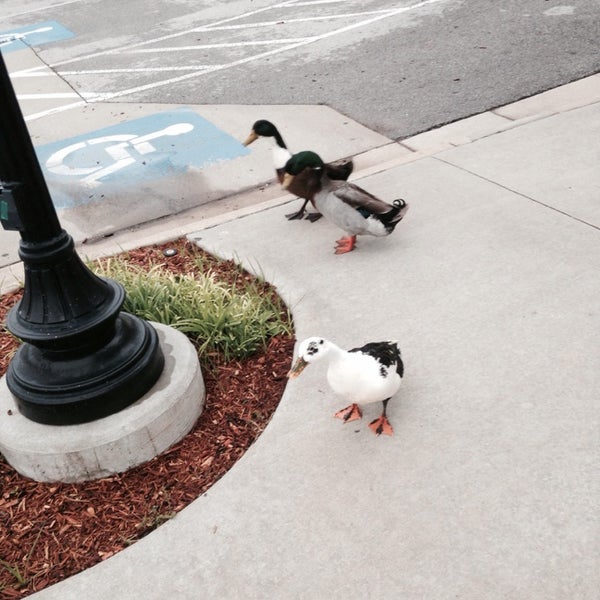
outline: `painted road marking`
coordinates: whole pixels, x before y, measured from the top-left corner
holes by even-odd
[[[208,25],[201,30],[208,32],[246,29],[264,27],[270,27],[279,25],[283,23],[287,25],[299,23],[321,21],[329,21],[339,19],[345,19],[365,16],[366,15],[390,13],[391,9],[380,9],[378,10],[364,11],[349,13],[341,13],[329,15],[323,15],[307,17],[300,17],[288,19],[256,22],[240,24],[216,26]],[[297,3],[294,7],[299,6]]]
[[[0,32],[0,49],[4,53],[21,50],[31,46],[36,46],[71,38],[75,35],[70,31],[55,21],[48,21],[21,28]]]
[[[84,135],[39,147],[36,151],[46,177],[56,208],[61,209],[102,200],[103,194],[117,188],[120,194],[126,196],[128,187],[138,187],[142,179],[145,185],[152,185],[153,180],[171,177],[187,172],[192,168],[199,169],[224,160],[229,160],[249,153],[248,149],[238,141],[190,109],[179,109],[149,116],[92,132]]]
[[[95,52],[90,54],[53,63],[52,68],[80,61],[121,52],[127,50],[167,40],[202,31],[209,27],[252,16],[259,13],[277,8],[281,8],[289,5],[293,5],[294,0],[287,0],[289,1],[279,3],[251,11],[238,15],[217,21],[207,26],[198,27],[154,38],[119,48],[114,48],[107,50]],[[37,70],[45,67],[34,67],[23,72]]]
[[[310,44],[368,25],[387,18],[429,5],[447,1],[448,0],[423,0],[412,5],[399,7],[386,12],[325,33],[309,37],[295,43],[288,44],[278,48],[260,53],[207,69],[135,87],[104,95],[104,99],[111,99],[129,95],[188,80],[209,73],[231,68],[245,64]]]
[[[10,73],[11,79],[31,77],[55,77],[56,73],[50,69],[46,67],[43,71],[37,71],[25,72],[23,71]]]
[[[52,4],[44,8],[46,9],[52,9],[57,7],[80,2],[88,0],[64,0],[64,1]],[[43,9],[35,8],[37,9],[31,9],[8,15],[5,16],[6,19],[10,19],[17,16],[23,16],[21,15],[36,13]]]
[[[333,4],[343,2],[347,0],[312,0],[314,1],[302,2],[298,2],[294,5],[295,7],[300,6],[310,6],[324,4]]]
[[[42,27],[37,29],[23,32],[22,31],[6,34],[0,39],[0,44],[7,44],[13,41],[18,40],[22,40],[28,36],[38,33],[43,33],[48,31],[52,31],[52,27]]]
[[[46,168],[52,173],[62,175],[73,176],[86,175],[80,180],[83,184],[92,188],[100,186],[104,178],[136,162],[136,158],[127,150],[130,145],[137,154],[144,155],[157,151],[156,147],[148,142],[166,136],[175,136],[190,132],[195,128],[191,123],[178,123],[143,136],[127,134],[120,134],[103,136],[72,144],[52,154],[46,161]],[[104,150],[114,162],[104,167],[97,165],[93,167],[73,167],[68,165],[70,156],[89,146],[101,145],[99,144],[111,144],[105,146]]]
[[[107,55],[119,53],[144,46],[170,40],[190,34],[232,28],[246,28],[256,26],[264,26],[277,25],[281,20],[230,26],[222,26],[233,21],[247,18],[263,12],[286,7],[295,8],[299,4],[294,4],[295,0],[289,0],[238,15],[213,22],[205,25],[158,37],[117,48],[95,52],[90,54],[53,63],[51,68],[54,68],[68,64]],[[348,18],[356,16],[376,14],[395,14],[398,8],[382,9],[381,10],[342,14],[339,18]],[[286,23],[321,20],[335,19],[337,16],[322,15],[324,16],[310,17],[285,20]],[[422,5],[448,0],[425,0],[414,6],[400,7],[401,11],[417,8]],[[18,75],[36,70],[45,67],[35,67],[15,73]]]
[[[24,121],[31,121],[57,113],[63,112],[70,109],[83,106],[88,103],[84,100],[60,106],[54,108],[45,110],[25,116],[24,117]],[[95,98],[94,101],[96,101],[100,98]]]
[[[147,48],[124,51],[130,53],[140,53],[175,52],[185,50],[214,49],[212,48],[231,48],[251,46],[287,44],[301,42],[311,38],[303,37],[305,38],[294,38],[267,40],[261,40],[238,42],[230,42],[209,44],[205,44],[190,46],[162,47],[158,48]]]
[[[408,5],[392,2],[389,8],[359,12],[346,12],[342,10],[336,14],[329,14],[286,19],[285,15],[277,20],[264,22],[240,23],[236,21],[277,9],[281,11],[321,4],[346,6],[343,2],[335,0],[319,0],[307,1],[287,0],[190,29],[123,46],[57,62],[51,65],[52,69],[65,65],[88,60],[107,55],[123,55],[135,53],[168,53],[185,50],[237,48],[243,46],[276,46],[244,57],[209,65],[176,65],[172,67],[117,69],[102,69],[86,68],[79,70],[58,71],[58,75],[92,75],[96,73],[118,73],[171,72],[173,76],[125,89],[81,93],[82,101],[53,107],[24,117],[29,121],[68,110],[86,103],[114,99],[163,87],[240,66],[324,40],[411,11],[452,0],[421,0]],[[349,24],[309,37],[294,39],[270,39],[241,42],[206,44],[176,48],[171,46],[148,48],[166,41],[197,33],[208,33],[229,29],[250,29],[254,27],[265,27],[304,21],[314,21],[329,22],[339,18],[355,20]],[[48,68],[44,65],[23,70],[12,74],[12,77],[28,76]]]
[[[181,66],[159,67],[126,68],[102,69],[95,69],[72,71],[61,71],[61,75],[71,75],[75,74],[79,75],[86,74],[99,74],[122,73],[133,73],[156,72],[179,71],[195,71],[203,69],[207,69],[215,65],[196,65],[192,66]]]
[[[62,93],[44,93],[22,94],[17,94],[17,100],[27,100],[50,99],[81,98],[80,94],[74,92],[66,93],[60,92]]]

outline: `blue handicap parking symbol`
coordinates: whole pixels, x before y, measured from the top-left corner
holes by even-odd
[[[249,150],[238,141],[190,109],[182,108],[130,121],[36,148],[36,152],[52,195],[55,206],[59,209],[102,200],[104,190],[134,186],[139,183],[183,174],[191,168],[199,169],[218,162],[249,154]]]
[[[74,37],[74,33],[70,31],[55,21],[46,21],[37,24],[24,26],[20,28],[6,31],[0,32],[0,51],[6,53],[27,48],[31,46],[37,46]]]

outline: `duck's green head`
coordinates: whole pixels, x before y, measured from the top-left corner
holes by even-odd
[[[309,151],[303,151],[293,155],[287,162],[285,166],[285,172],[295,176],[301,172],[306,168],[322,168],[324,164],[321,158],[315,152]]]
[[[284,168],[285,172],[284,176],[284,180],[282,184],[284,188],[289,187],[294,177],[308,168],[313,169],[321,169],[324,165],[323,161],[315,152],[309,151],[303,151],[293,155],[287,162]]]
[[[251,131],[243,145],[247,146],[260,137],[274,137],[280,146],[285,147],[285,145],[277,129],[274,124],[267,120],[262,119],[256,121],[253,125]]]

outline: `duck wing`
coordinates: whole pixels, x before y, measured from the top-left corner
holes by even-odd
[[[331,181],[330,186],[330,192],[337,198],[349,206],[355,209],[366,211],[370,214],[381,215],[388,213],[393,207],[393,206],[381,200],[372,194],[352,183]]]
[[[404,373],[404,366],[401,357],[401,351],[396,342],[384,341],[386,342],[376,342],[368,343],[361,347],[349,350],[349,352],[358,352],[372,357],[385,368],[395,367],[396,372],[401,379]]]

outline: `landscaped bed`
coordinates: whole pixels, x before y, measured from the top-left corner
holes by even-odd
[[[141,466],[115,476],[77,484],[39,483],[20,476],[0,457],[0,596],[7,599],[27,596],[110,557],[150,532],[202,494],[238,460],[266,426],[282,395],[292,357],[294,342],[289,314],[271,286],[244,272],[232,262],[217,260],[182,238],[176,242],[137,249],[93,269],[112,276],[126,263],[150,271],[161,270],[176,285],[196,272],[200,277],[207,272],[226,290],[262,297],[265,302],[248,314],[250,320],[265,319],[265,337],[254,331],[249,332],[250,341],[237,340],[237,332],[226,334],[215,346],[202,335],[185,330],[190,320],[181,327],[199,350],[206,390],[205,408],[196,425],[186,437],[161,455]],[[0,376],[4,373],[19,342],[3,329],[0,333]],[[20,291],[0,297],[0,319],[3,324],[6,313],[20,298]],[[165,248],[177,249],[175,256],[164,257]],[[136,301],[143,304],[144,294],[140,293]],[[166,321],[177,316],[164,314]],[[267,311],[278,312],[269,319]],[[217,339],[219,327],[213,327]]]

